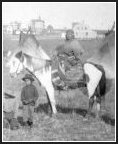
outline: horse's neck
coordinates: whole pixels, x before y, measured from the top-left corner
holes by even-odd
[[[45,60],[52,60],[50,58],[42,48],[43,47],[39,46],[40,54],[41,58]]]
[[[25,68],[26,68],[33,72],[42,70],[42,69],[46,67],[46,60],[33,58],[27,59],[29,58],[25,57],[24,60],[23,64]]]

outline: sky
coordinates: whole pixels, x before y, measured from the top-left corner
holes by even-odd
[[[29,23],[31,19],[37,18],[40,16],[42,20],[46,21],[45,22],[45,26],[47,27],[50,23],[54,28],[62,28],[66,27],[67,28],[71,28],[72,26],[72,22],[81,22],[83,21],[93,29],[110,29],[114,21],[116,21],[116,3],[114,2],[67,2],[2,2],[2,22],[3,24],[7,24],[14,21],[19,21],[23,23]]]

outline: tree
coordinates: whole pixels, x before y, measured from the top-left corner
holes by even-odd
[[[110,30],[108,30],[105,34],[106,37],[108,35],[115,30],[115,20]]]
[[[111,30],[112,32],[115,28],[115,20],[111,28]]]

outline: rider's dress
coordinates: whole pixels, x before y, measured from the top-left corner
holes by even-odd
[[[83,72],[81,60],[82,55],[84,52],[83,48],[82,47],[78,41],[77,40],[73,40],[71,41],[67,41],[63,44],[59,46],[56,48],[57,54],[58,59],[60,64],[63,68],[64,70],[65,78],[70,81],[80,81],[78,80],[82,79],[83,75]]]

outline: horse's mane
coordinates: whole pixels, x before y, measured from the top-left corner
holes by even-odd
[[[32,46],[33,47],[38,47],[39,45],[39,43],[35,36],[32,34],[27,34],[21,33],[20,35],[19,42],[19,46],[22,47]]]

